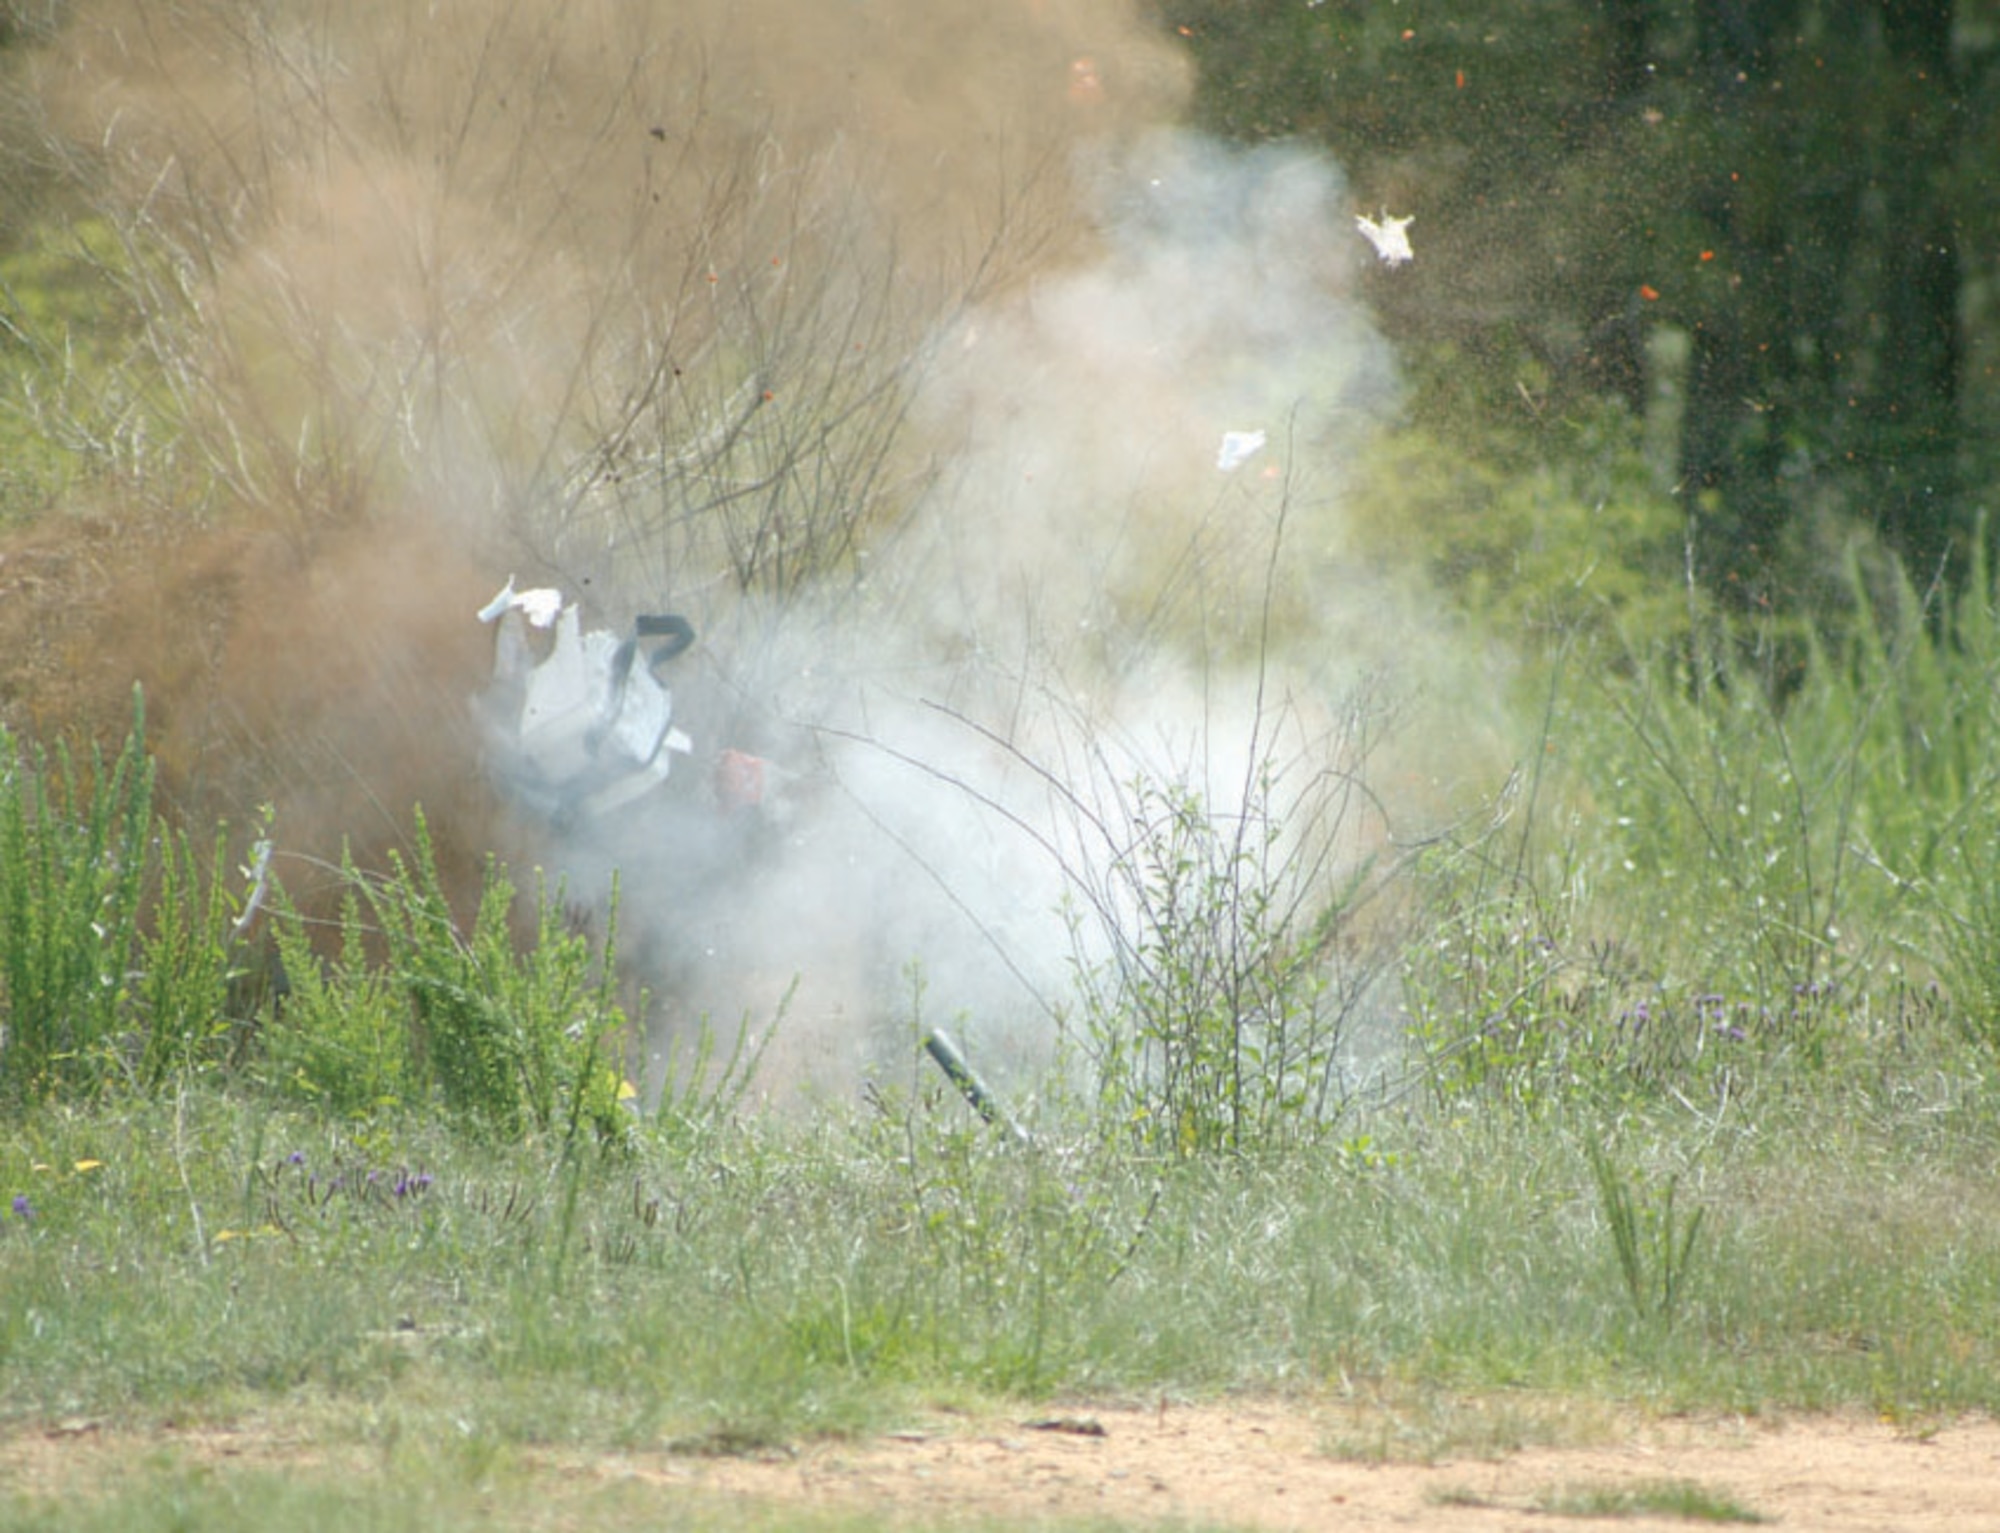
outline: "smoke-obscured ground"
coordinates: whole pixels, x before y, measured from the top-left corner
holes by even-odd
[[[1354,231],[1355,201],[1335,164],[1295,149],[1231,150],[1176,128],[1186,66],[1130,4],[909,0],[837,8],[785,0],[699,4],[308,3],[280,6],[86,2],[29,71],[44,141],[120,232],[158,379],[148,409],[175,441],[128,444],[124,487],[24,535],[0,561],[1,695],[13,720],[38,730],[119,728],[137,679],[172,791],[189,810],[248,824],[270,803],[290,885],[352,838],[364,859],[403,838],[421,802],[454,877],[471,879],[485,853],[562,869],[585,904],[621,869],[625,946],[656,995],[657,1034],[785,1014],[768,1083],[840,1090],[923,1017],[962,1026],[988,1060],[1039,1057],[1077,957],[1139,776],[1186,780],[1225,812],[1254,794],[1261,768],[1343,859],[1385,844],[1399,800],[1420,818],[1457,766],[1417,722],[1421,697],[1474,696],[1448,646],[1386,584],[1343,557],[1342,470],[1396,400],[1393,364],[1369,320],[1365,284],[1395,279]],[[607,628],[650,610],[686,612],[703,637],[672,674],[693,752],[661,807],[556,831],[491,794],[468,707],[491,654],[473,611],[508,577],[559,586]],[[718,817],[707,784],[716,752],[732,745],[770,758],[771,794],[758,817]],[[1370,755],[1362,747],[1389,702],[1406,724]],[[1262,446],[1222,467],[1227,433],[1262,433]],[[1453,750],[1466,750],[1485,717],[1461,702]],[[1340,795],[1355,771],[1387,798]]]

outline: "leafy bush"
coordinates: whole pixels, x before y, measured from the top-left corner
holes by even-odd
[[[83,773],[66,747],[50,752],[24,747],[0,728],[0,999],[6,1026],[0,1036],[0,1088],[15,1101],[49,1097],[63,1091],[96,1090],[119,1070],[152,827],[152,769],[143,747],[142,714],[123,750],[110,765],[95,751]],[[159,1027],[175,1026],[179,1019],[157,1018]]]
[[[561,890],[537,889],[532,935],[520,939],[513,926],[517,893],[504,869],[490,862],[471,927],[461,932],[442,887],[426,824],[419,811],[410,856],[392,853],[389,872],[369,877],[345,861],[340,950],[322,971],[295,911],[278,940],[294,993],[273,1026],[267,1053],[275,1086],[350,1114],[436,1098],[469,1128],[513,1139],[532,1132],[573,1139],[582,1129],[614,1137],[626,1126],[621,1103],[630,1093],[619,1058],[627,1020],[615,997],[615,928],[598,950],[566,921]]]
[[[148,1095],[236,1069],[345,1116],[436,1098],[468,1124],[507,1136],[622,1132],[630,1089],[619,1066],[626,1019],[615,998],[615,938],[597,949],[565,924],[560,891],[538,890],[533,932],[523,941],[512,926],[516,893],[502,869],[490,865],[471,932],[461,935],[445,898],[421,813],[411,856],[372,878],[346,864],[338,951],[322,966],[299,913],[276,891],[275,955],[287,982],[281,1002],[241,1016],[253,967],[245,932],[268,883],[269,843],[260,841],[250,895],[239,904],[230,893],[227,827],[218,827],[208,857],[152,811],[153,771],[136,702],[134,727],[115,762],[94,753],[83,770],[68,751],[27,749],[0,729],[0,1095],[16,1104],[128,1088]]]
[[[185,832],[161,826],[156,837],[158,882],[147,903],[148,924],[142,934],[134,981],[136,1008],[144,1041],[135,1072],[143,1090],[156,1091],[210,1063],[220,1062],[241,1038],[249,1019],[231,1016],[231,982],[240,976],[241,952],[237,941],[255,910],[250,904],[239,914],[229,894],[228,827],[218,826],[205,868]],[[257,900],[268,872],[269,842],[258,842],[250,901]]]
[[[1274,739],[1298,720],[1259,716],[1249,730],[1246,777],[1226,799],[1188,773],[1117,775],[1106,752],[1093,750],[1094,786],[1052,783],[1074,817],[1077,845],[1066,855],[1077,1042],[1094,1078],[1095,1106],[1103,1127],[1149,1149],[1178,1155],[1275,1147],[1315,1139],[1339,1119],[1352,1088],[1351,1023],[1370,992],[1382,959],[1352,919],[1384,881],[1358,839],[1366,795],[1358,769],[1367,723],[1356,710],[1343,741],[1307,740],[1290,762],[1280,761]]]
[[[1131,837],[1107,866],[1098,913],[1113,956],[1079,971],[1079,1003],[1102,1111],[1131,1129],[1138,1141],[1184,1154],[1276,1142],[1326,1120],[1342,1105],[1341,1021],[1325,960],[1325,942],[1340,914],[1337,904],[1319,905],[1302,869],[1291,864],[1269,804],[1271,782],[1260,778],[1255,801],[1239,815],[1216,816],[1188,783],[1130,783],[1122,824]]]
[[[1510,637],[1542,630],[1614,637],[1622,633],[1668,634],[1687,625],[1687,593],[1680,583],[1685,529],[1682,509],[1663,491],[1659,469],[1646,448],[1645,423],[1614,399],[1576,398],[1544,406],[1536,401],[1545,370],[1524,354],[1477,365],[1443,347],[1411,359],[1415,375],[1407,420],[1372,442],[1361,459],[1350,516],[1360,551],[1397,570],[1423,570],[1431,587],[1476,621]]]
[[[350,859],[343,858],[338,948],[323,958],[315,951],[306,922],[287,904],[275,929],[275,943],[289,993],[263,1031],[260,1069],[267,1083],[281,1094],[301,1099],[338,1118],[355,1118],[421,1098],[408,1047],[408,1006],[399,986],[368,949],[369,929],[363,912],[362,880]]]
[[[153,812],[154,770],[146,751],[143,707],[135,692],[133,726],[119,755],[109,763],[94,749],[86,769],[61,744],[52,751],[24,745],[0,728],[0,1096],[20,1102],[104,1091],[122,1085],[153,1093],[225,1062],[242,1037],[230,1005],[231,987],[244,957],[238,940],[251,912],[230,894],[227,826],[218,826],[205,861],[184,832],[169,826]]]

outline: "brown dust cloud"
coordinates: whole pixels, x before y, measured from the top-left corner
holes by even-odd
[[[39,148],[119,251],[104,274],[138,313],[152,435],[0,556],[0,707],[32,731],[121,731],[138,682],[171,800],[192,816],[247,826],[269,805],[286,885],[307,892],[346,839],[364,861],[405,840],[421,803],[449,874],[468,888],[486,854],[561,871],[582,903],[601,897],[614,866],[661,1041],[696,1018],[785,1020],[776,1080],[846,1081],[923,1016],[959,1025],[993,1059],[1032,1057],[1089,938],[1056,910],[1095,877],[1122,788],[1141,772],[1193,782],[1227,809],[1272,761],[1304,791],[1357,764],[1374,700],[1434,687],[1454,662],[1343,556],[1342,471],[1395,401],[1394,369],[1361,295],[1376,275],[1338,166],[1302,149],[1221,147],[1181,127],[1191,77],[1177,41],[1124,0],[297,0],[81,0],[20,72]],[[506,579],[559,586],[604,627],[666,609],[688,614],[702,637],[673,675],[694,783],[672,809],[558,829],[519,812],[488,786],[469,702],[490,666],[492,634],[472,616]],[[754,830],[705,822],[709,763],[727,746],[767,757],[771,796]],[[1357,844],[1389,833],[1357,813],[1334,829]]]

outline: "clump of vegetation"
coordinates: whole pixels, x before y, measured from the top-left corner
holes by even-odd
[[[140,923],[153,835],[152,769],[137,726],[125,749],[112,763],[94,754],[85,770],[67,750],[45,751],[23,745],[0,729],[0,1000],[4,1000],[4,1032],[0,1032],[0,1093],[14,1103],[93,1094],[148,1060],[185,1052],[187,1028],[201,1025],[186,1014],[187,993],[166,997],[183,1005],[153,1015],[144,1043],[135,1049],[126,1044],[128,1024],[134,1021],[129,977],[141,948]],[[187,912],[173,907],[170,924]]]
[[[624,1074],[628,1024],[616,997],[615,894],[610,931],[596,948],[567,921],[562,889],[538,888],[526,939],[516,933],[517,892],[503,869],[490,864],[470,927],[461,929],[441,882],[421,812],[410,856],[392,852],[388,872],[370,877],[345,863],[338,952],[332,971],[323,973],[303,923],[290,911],[276,942],[284,974],[301,976],[267,1025],[269,1070],[279,1088],[348,1115],[435,1101],[471,1126],[507,1137],[556,1135],[568,1140],[584,1129],[615,1136],[624,1124],[622,1104],[636,1093]]]
[[[1554,1516],[1599,1518],[1610,1517],[1657,1517],[1704,1523],[1755,1524],[1768,1520],[1732,1495],[1692,1480],[1651,1480],[1629,1485],[1574,1485],[1548,1493],[1538,1501],[1538,1508]]]
[[[445,895],[420,811],[411,857],[394,857],[387,873],[368,877],[347,865],[338,951],[323,969],[304,918],[278,895],[274,949],[261,953],[246,937],[270,879],[268,841],[238,887],[230,874],[227,827],[219,827],[208,859],[195,857],[186,834],[157,811],[140,710],[115,762],[96,755],[85,772],[67,751],[25,748],[0,731],[0,1099],[19,1106],[132,1092],[153,1096],[205,1082],[262,1082],[346,1116],[436,1103],[471,1125],[505,1135],[616,1135],[625,1126],[624,1015],[616,1000],[615,937],[596,949],[564,924],[560,891],[540,890],[532,935],[516,940],[514,886],[492,867],[469,931],[463,933]]]
[[[1076,963],[1075,1028],[1091,1077],[1089,1089],[1105,1129],[1150,1152],[1182,1155],[1271,1150],[1324,1138],[1338,1124],[1352,1096],[1357,1022],[1382,960],[1348,929],[1373,888],[1369,859],[1352,866],[1344,857],[1361,793],[1357,774],[1331,772],[1296,788],[1266,754],[1232,806],[1217,803],[1189,779],[1110,782],[1108,801],[1088,807],[1072,792],[1067,802],[1093,840],[1070,866]]]

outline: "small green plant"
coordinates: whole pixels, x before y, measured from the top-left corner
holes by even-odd
[[[425,1208],[436,1178],[426,1167],[407,1163],[379,1164],[349,1147],[337,1146],[325,1165],[316,1164],[303,1150],[293,1150],[270,1166],[253,1164],[246,1175],[242,1225],[221,1227],[212,1237],[217,1244],[279,1236],[298,1244],[310,1227],[334,1225],[341,1220],[378,1219],[389,1215],[409,1217]]]
[[[1320,1450],[1331,1458],[1371,1464],[1411,1463],[1433,1465],[1469,1459],[1499,1460],[1530,1448],[1572,1444],[1580,1435],[1596,1435],[1595,1424],[1573,1418],[1574,1402],[1507,1395],[1465,1395],[1429,1381],[1386,1381],[1369,1388],[1366,1410],[1341,1423],[1323,1438]],[[1466,1490],[1449,1488],[1439,1491],[1438,1504],[1475,1505]]]
[[[1358,806],[1371,802],[1355,765],[1317,766],[1302,783],[1289,781],[1271,736],[1296,720],[1258,715],[1246,743],[1249,767],[1234,796],[1216,793],[1187,773],[1117,775],[1101,748],[1091,755],[1098,781],[1092,791],[1049,779],[1075,816],[1081,851],[1066,856],[1077,1047],[1092,1072],[1099,1122],[1150,1151],[1182,1156],[1312,1142],[1333,1128],[1349,1103],[1349,1024],[1378,976],[1380,950],[1357,934],[1353,917],[1384,882],[1374,858],[1352,845]],[[1366,722],[1357,710],[1339,747],[1319,739],[1301,747],[1301,760],[1324,751],[1359,762]]]
[[[617,891],[611,898],[611,932],[597,950],[567,919],[562,889],[538,888],[532,933],[523,937],[513,926],[518,893],[504,869],[490,861],[471,926],[462,931],[445,894],[424,817],[417,811],[410,854],[392,853],[388,872],[366,876],[344,859],[340,949],[322,969],[295,910],[280,924],[279,949],[294,990],[268,1046],[269,1077],[278,1088],[351,1114],[436,1098],[470,1128],[512,1139],[533,1132],[574,1141],[582,1129],[616,1138],[629,1122],[622,1105],[632,1092],[621,1067],[626,1018],[615,998]]]
[[[1281,829],[1267,809],[1271,783],[1260,779],[1257,802],[1241,816],[1215,817],[1191,787],[1138,780],[1130,785],[1127,820],[1133,839],[1111,871],[1115,899],[1129,907],[1131,923],[1118,929],[1112,957],[1082,972],[1082,1010],[1102,1106],[1146,1143],[1184,1154],[1270,1143],[1326,1118],[1339,1104],[1339,1013],[1332,1007],[1317,920],[1337,920],[1338,910],[1311,911],[1285,882]]]
[[[1727,1493],[1690,1480],[1647,1480],[1628,1485],[1574,1486],[1553,1491],[1537,1499],[1535,1508],[1551,1515],[1586,1518],[1646,1517],[1713,1523],[1763,1523],[1766,1519]]]
[[[408,1039],[408,1006],[400,988],[369,948],[370,930],[364,912],[359,873],[344,854],[337,947],[323,956],[314,949],[307,924],[289,903],[281,901],[273,938],[290,994],[262,1031],[257,1072],[277,1093],[309,1102],[336,1119],[362,1117],[421,1097]]]
[[[1596,1062],[1584,1047],[1585,993],[1577,987],[1566,941],[1551,928],[1548,905],[1518,888],[1487,892],[1483,877],[1464,882],[1466,860],[1441,845],[1419,864],[1418,879],[1427,896],[1420,939],[1404,952],[1402,993],[1408,1033],[1429,1088],[1440,1104],[1474,1097],[1531,1109],[1562,1098]]]
[[[252,864],[240,870],[247,892],[240,906],[230,895],[229,827],[219,824],[205,866],[184,831],[161,825],[157,840],[158,881],[148,900],[135,984],[141,1043],[135,1074],[141,1090],[158,1093],[177,1077],[232,1062],[250,1045],[256,1018],[232,1013],[231,984],[246,977],[243,937],[266,892],[271,842],[261,838],[252,846]]]
[[[245,931],[266,891],[269,842],[259,841],[238,900],[229,868],[230,827],[218,823],[205,858],[187,833],[153,812],[154,767],[146,752],[143,703],[135,691],[133,722],[121,753],[111,762],[94,750],[85,769],[63,745],[52,751],[25,747],[0,728],[0,1095],[18,1102],[128,1087],[155,1094],[234,1063],[248,1040],[248,1018],[232,1015],[232,983],[243,976]]]
[[[1693,1266],[1705,1210],[1697,1207],[1690,1216],[1677,1211],[1676,1198],[1680,1177],[1674,1172],[1642,1201],[1602,1148],[1592,1143],[1588,1153],[1603,1212],[1626,1291],[1639,1318],[1671,1327]]]
[[[1768,1520],[1728,1494],[1689,1480],[1649,1480],[1619,1485],[1580,1485],[1548,1490],[1521,1503],[1512,1498],[1502,1499],[1463,1486],[1447,1487],[1434,1491],[1428,1499],[1434,1505],[1463,1508],[1527,1510],[1551,1516],[1600,1519],[1640,1517],[1714,1523],[1761,1523]]]
[[[560,891],[538,890],[535,933],[519,947],[510,923],[517,894],[504,869],[490,862],[470,932],[461,935],[439,878],[426,824],[418,812],[411,857],[392,854],[391,874],[362,884],[385,940],[387,966],[409,1006],[411,1061],[417,1077],[436,1087],[446,1107],[509,1138],[530,1129],[573,1137],[585,1122],[603,1134],[617,1132],[622,1085],[616,1046],[625,1022],[614,996],[616,901],[600,964],[586,939],[567,925]]]
[[[746,1014],[735,1027],[726,1056],[721,1055],[721,1033],[710,1017],[702,1016],[691,1040],[669,1053],[653,1122],[656,1131],[684,1141],[717,1128],[733,1115],[753,1085],[764,1054],[783,1025],[797,992],[796,978],[780,999],[775,1015],[759,1030]]]
[[[153,769],[144,747],[143,710],[135,694],[133,727],[121,753],[110,763],[94,750],[84,771],[65,746],[51,752],[25,748],[0,727],[0,1020],[0,1092],[17,1102],[50,1097],[62,1091],[96,1091],[123,1071],[125,1023],[153,825]]]

